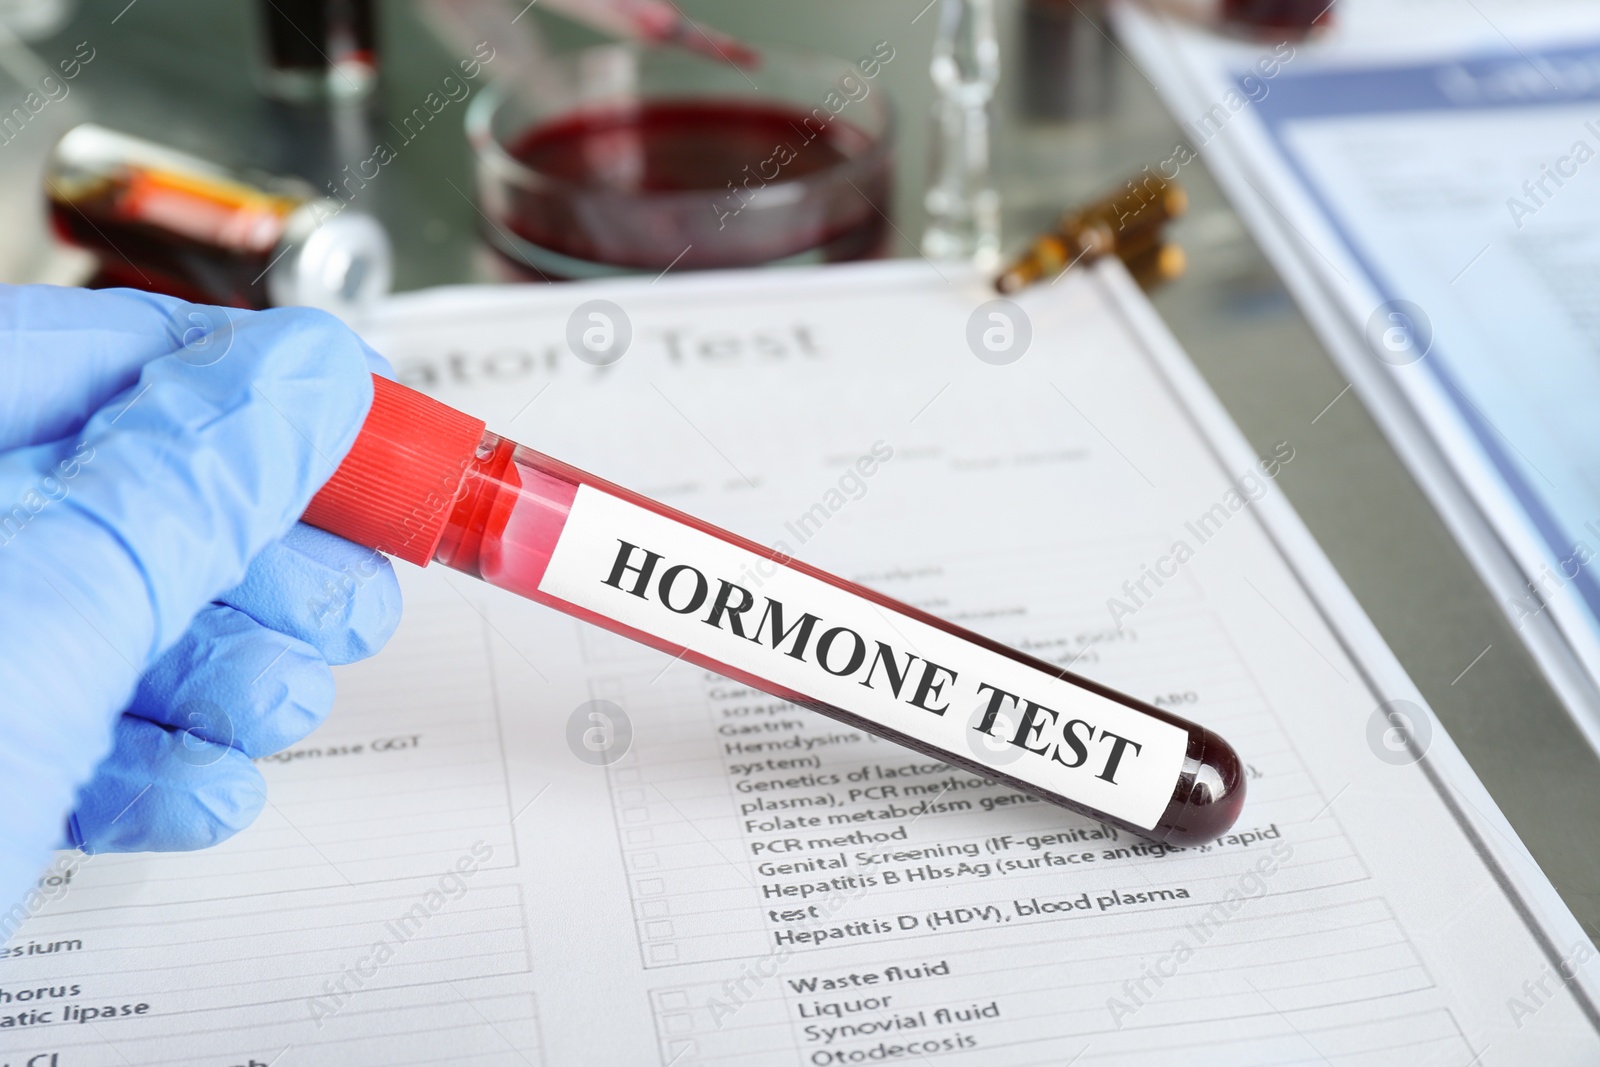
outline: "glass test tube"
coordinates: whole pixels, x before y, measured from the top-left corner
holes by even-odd
[[[270,96],[296,104],[326,99],[359,99],[369,94],[376,82],[378,70],[376,23],[373,0],[258,0],[265,38],[264,88]]]
[[[1242,33],[1253,36],[1268,36],[1284,34],[1297,38],[1316,28],[1325,27],[1331,20],[1336,0],[1222,0],[1220,15],[1224,25]]]
[[[992,131],[991,103],[1000,77],[1000,54],[995,29],[994,0],[941,0],[939,29],[929,70],[937,92],[933,135],[933,159],[924,200],[929,218],[922,240],[922,252],[931,258],[970,258],[981,271],[999,266],[1001,202],[991,175]]]
[[[1246,792],[1241,762],[1225,740],[1199,726],[653,501],[487,431],[484,424],[401,385],[376,377],[374,406],[354,446],[305,514],[303,521],[423,566],[431,560],[948,763],[1159,842],[1185,847],[1217,839],[1236,821]]]

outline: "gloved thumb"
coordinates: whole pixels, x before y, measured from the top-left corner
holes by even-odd
[[[74,438],[0,454],[0,722],[8,737],[0,750],[0,871],[38,870],[60,834],[77,790],[109,750],[114,723],[144,669],[181,635],[198,609],[241,581],[252,557],[288,530],[352,444],[372,399],[363,343],[333,317],[302,308],[252,313],[202,308],[205,328],[186,322],[183,349],[145,364],[136,384],[95,412]],[[16,899],[27,886],[3,885],[0,899]]]

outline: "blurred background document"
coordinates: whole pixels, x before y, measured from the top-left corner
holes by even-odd
[[[1513,3],[1491,0],[1349,0],[1338,5],[1332,31],[1307,43],[1231,42],[1127,4],[1118,11],[1122,34],[1179,119],[1190,145],[1221,180],[1344,369],[1431,495],[1590,738],[1600,743],[1600,375],[1600,8],[1591,3]]]
[[[0,1061],[89,1065],[347,1067],[351,1064],[967,1065],[1100,1064],[1594,1064],[1596,952],[1282,498],[1274,479],[1298,461],[1293,440],[1249,448],[1119,265],[1109,263],[1018,294],[1009,364],[981,342],[996,323],[987,279],[917,260],[826,269],[695,275],[613,283],[447,290],[397,298],[367,332],[402,377],[536,448],[1219,730],[1248,763],[1249,797],[1234,833],[1188,851],[1153,846],[440,568],[401,568],[408,608],[394,643],[374,660],[340,670],[338,708],[316,736],[261,763],[271,800],[255,826],[216,849],[188,855],[80,857],[13,941],[0,978],[0,1020]],[[578,361],[568,340],[598,299],[628,319],[628,349],[606,367]]]

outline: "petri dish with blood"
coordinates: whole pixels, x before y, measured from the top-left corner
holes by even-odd
[[[882,77],[896,50],[884,41],[853,61],[783,50],[764,50],[758,65],[734,64],[685,52],[637,46],[610,46],[577,53],[525,91],[491,86],[469,108],[468,132],[476,157],[478,195],[488,243],[525,275],[556,280],[681,270],[852,260],[882,255],[892,231],[888,225],[894,123]]]

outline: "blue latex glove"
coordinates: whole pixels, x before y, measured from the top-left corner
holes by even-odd
[[[329,666],[371,655],[399,622],[399,589],[384,557],[295,521],[352,444],[371,401],[369,365],[378,360],[354,334],[329,316],[302,308],[254,312],[205,307],[139,292],[0,287],[0,910],[24,896],[57,846],[94,852],[200,848],[248,826],[265,802],[264,784],[251,760],[291,744],[315,728],[330,710],[334,688]]]

